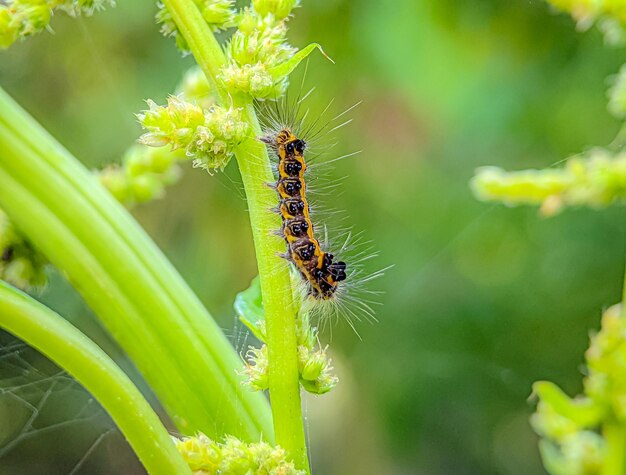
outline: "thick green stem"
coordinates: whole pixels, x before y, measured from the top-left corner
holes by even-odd
[[[199,430],[215,438],[227,433],[249,440],[273,439],[269,409],[262,395],[243,392],[236,372],[241,366],[241,360],[217,325],[179,275],[141,228],[88,171],[0,89],[0,206],[54,265],[63,271],[139,369],[181,431],[190,435]]]
[[[280,218],[269,211],[278,202],[275,193],[267,184],[274,181],[267,150],[256,138],[261,134],[260,126],[250,98],[239,96],[228,98],[220,86],[216,86],[223,100],[233,101],[235,106],[244,108],[244,118],[251,127],[252,134],[237,148],[236,155],[247,198],[265,311],[267,330],[267,342],[269,353],[269,388],[276,440],[293,458],[297,468],[309,471],[306,443],[302,418],[297,357],[296,322],[288,266],[278,255],[284,251],[284,243],[272,233],[280,227]],[[192,0],[163,0],[210,83],[214,85],[219,84],[217,77],[226,61],[221,48]]]
[[[0,281],[0,327],[10,332],[41,352],[64,369],[81,383],[100,403],[109,414],[120,429],[149,473],[153,475],[180,475],[191,474],[191,470],[176,449],[166,429],[148,403],[126,375],[96,344],[60,316],[21,292]]]
[[[265,312],[266,332],[266,340],[268,347],[269,371],[269,388],[277,442],[293,456],[299,469],[308,469],[308,460],[301,408],[298,365],[295,311],[291,291],[289,271],[285,262],[278,254],[285,252],[284,242],[272,233],[281,227],[279,217],[268,211],[276,205],[277,198],[274,191],[266,185],[274,179],[266,149],[260,141],[253,138],[243,143],[237,150],[237,159],[245,188],[252,227]],[[245,116],[257,136],[262,133],[251,103],[245,106]]]
[[[607,452],[602,469],[601,475],[624,475],[626,472],[626,426],[622,423],[615,421],[611,421],[604,424],[602,432],[607,444]]]

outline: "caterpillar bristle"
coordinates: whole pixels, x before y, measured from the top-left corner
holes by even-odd
[[[325,207],[309,201],[310,196],[332,197],[336,200],[343,194],[345,178],[330,181],[324,177],[331,174],[325,166],[360,153],[354,152],[325,160],[330,148],[337,143],[328,139],[328,134],[337,131],[353,120],[339,120],[361,103],[357,103],[330,119],[325,118],[334,101],[330,101],[320,113],[310,120],[310,109],[301,110],[303,102],[313,92],[314,87],[302,97],[285,107],[285,101],[259,104],[264,132],[259,138],[277,158],[276,171],[277,181],[271,184],[278,195],[278,205],[271,210],[281,215],[283,225],[276,233],[286,241],[287,252],[280,255],[292,264],[297,277],[297,292],[301,301],[301,310],[320,320],[322,327],[335,320],[344,319],[357,335],[356,324],[363,321],[377,322],[373,307],[377,304],[372,298],[378,293],[369,290],[366,284],[383,275],[385,268],[368,274],[363,269],[363,263],[376,256],[362,239],[362,233],[352,233],[346,213],[342,211],[319,211]],[[317,222],[313,217],[320,215],[330,216],[332,225]],[[324,146],[319,153],[310,153],[318,144]],[[317,173],[312,177],[308,176],[311,170]],[[331,240],[330,235],[339,236]]]

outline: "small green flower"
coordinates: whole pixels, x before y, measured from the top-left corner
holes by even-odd
[[[305,471],[295,469],[293,462],[287,460],[287,454],[280,446],[274,447],[265,442],[251,443],[245,443],[232,436],[227,436],[222,443],[215,442],[205,435],[201,433],[196,436],[179,439],[174,438],[175,445],[195,475],[217,475],[221,474],[236,475],[304,475]]]
[[[177,96],[170,96],[167,101],[167,106],[160,106],[150,99],[146,101],[150,109],[137,115],[141,124],[148,132],[140,137],[139,142],[146,145],[156,147],[171,145],[172,149],[185,148],[190,142],[197,128],[204,124],[204,112],[199,106],[186,102]]]
[[[0,5],[0,48],[5,49],[12,45],[19,37],[19,28],[13,20],[13,15],[7,6]]]
[[[602,436],[592,431],[581,431],[568,436],[558,445],[546,440],[540,441],[540,450],[545,467],[548,472],[553,475],[597,475],[603,473],[602,470],[606,456],[606,443]]]
[[[327,347],[316,351],[312,351],[308,348],[304,346],[298,346],[298,353],[300,377],[300,381],[305,390],[311,393],[318,394],[323,394],[328,392],[336,386],[338,382],[338,378],[332,374],[332,361],[326,354]]]
[[[287,28],[285,21],[279,20],[272,14],[261,15],[252,9],[248,8],[243,10],[239,17],[238,29],[227,44],[225,48],[228,64],[223,70],[220,77],[228,90],[244,92],[258,98],[275,97],[283,93],[287,85],[287,76],[272,73],[272,69],[277,67],[286,62],[293,56],[297,49],[289,45],[286,38]]]
[[[146,101],[151,109],[137,115],[141,124],[148,132],[140,137],[139,142],[145,145],[156,147],[170,145],[173,150],[184,149],[187,157],[192,158],[194,167],[200,167],[210,171],[214,169],[223,170],[233,155],[234,148],[245,139],[249,127],[241,118],[241,109],[232,107],[226,108],[214,105],[205,111],[198,105],[183,101],[179,96],[169,96],[167,106],[159,106],[151,100]]]
[[[269,375],[268,370],[269,366],[267,345],[263,345],[259,348],[250,346],[246,355],[246,365],[243,371],[243,375],[247,378],[244,381],[244,385],[255,391],[263,391],[269,388]]]
[[[298,0],[252,0],[252,5],[255,11],[264,16],[270,14],[274,15],[275,19],[281,20],[289,16],[292,10],[299,5],[300,1]]]

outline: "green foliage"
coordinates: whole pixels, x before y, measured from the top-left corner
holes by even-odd
[[[341,160],[324,172],[330,181],[341,183],[338,201],[321,196],[323,204],[347,210],[351,226],[366,230],[385,262],[397,265],[380,284],[385,294],[374,299],[386,304],[377,309],[380,325],[358,324],[361,344],[344,322],[332,326],[332,356],[341,373],[341,385],[326,398],[312,398],[308,404],[311,450],[318,472],[326,474],[420,472],[440,475],[459,472],[522,475],[543,473],[534,433],[526,421],[529,409],[526,399],[533,380],[550,379],[573,395],[580,389],[579,365],[587,343],[587,328],[595,328],[597,309],[618,300],[623,252],[623,207],[562,213],[552,220],[537,219],[532,208],[487,206],[472,199],[466,179],[478,165],[495,164],[506,169],[542,168],[594,144],[610,143],[620,125],[606,112],[602,89],[624,61],[619,52],[602,47],[602,37],[595,29],[578,36],[565,15],[556,15],[542,2],[507,2],[499,0],[405,0],[373,2],[337,1],[306,1],[289,22],[290,44],[300,46],[317,39],[338,63],[330,68],[320,56],[312,55],[304,87],[315,86],[313,108],[335,100],[332,110],[341,110],[364,98],[352,125],[342,129],[341,140],[330,157],[363,149],[357,160]],[[132,120],[146,96],[163,105],[192,58],[179,61],[174,46],[156,35],[151,2],[119,1],[117,6],[78,25],[61,13],[52,20],[55,35],[44,33],[1,54],[0,82],[92,170],[122,154],[139,133]],[[233,325],[233,289],[244,289],[257,271],[239,175],[233,160],[221,176],[208,180],[203,173],[190,173],[164,201],[132,210],[233,340],[241,346],[241,327]],[[51,474],[60,463],[72,464],[86,454],[81,443],[54,444],[55,433],[42,433],[1,460],[19,473],[29,473],[31,459]],[[44,302],[67,313],[118,361],[127,357],[108,341],[76,295],[54,272]],[[110,465],[105,451],[98,449],[88,459],[89,466]],[[89,431],[75,423],[71,432],[87,442]],[[7,420],[2,434],[19,429],[19,420]],[[291,79],[290,98],[299,91],[300,79]],[[360,428],[346,433],[341,426]]]
[[[586,354],[587,373],[584,382],[584,394],[571,400],[552,383],[542,382],[534,384],[534,392],[539,398],[537,410],[531,421],[536,431],[542,436],[541,451],[546,467],[552,475],[585,475],[622,473],[624,466],[623,434],[626,430],[626,321],[621,304],[608,309],[603,315],[601,330],[591,338],[591,344]]]
[[[74,377],[94,395],[114,420],[140,458],[150,474],[173,475],[184,475],[190,473],[188,468],[172,444],[167,431],[152,408],[128,377],[110,358],[103,350],[63,318],[46,307],[0,281],[0,326],[14,334],[44,354]]]
[[[584,382],[585,395],[571,401],[554,384],[543,382],[535,384],[534,391],[539,397],[537,411],[532,420],[534,430],[544,438],[539,445],[545,468],[553,475],[618,475],[626,471],[626,415],[624,383],[626,379],[626,320],[621,305],[605,311],[601,331],[594,337],[587,353],[588,374]],[[472,181],[472,187],[476,196],[486,201],[500,201],[509,205],[522,204],[540,205],[543,216],[553,216],[566,206],[589,206],[597,208],[623,202],[626,194],[626,155],[623,150],[615,154],[608,151],[595,149],[582,158],[577,157],[569,158],[564,168],[508,172],[492,167],[479,169]],[[626,14],[626,1],[554,0],[552,4],[567,11],[585,26],[599,20],[608,40],[621,40]],[[616,117],[623,118],[623,80],[621,72],[610,92],[609,108]],[[622,295],[626,297],[626,284]],[[618,137],[614,142],[621,146]]]

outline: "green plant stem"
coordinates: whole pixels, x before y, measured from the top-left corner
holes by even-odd
[[[607,452],[602,469],[601,475],[624,475],[626,472],[626,424],[617,421],[613,418],[602,425],[602,434],[605,439],[607,446]],[[624,282],[621,313],[621,317],[626,319],[626,276]]]
[[[302,416],[298,369],[295,310],[291,292],[291,286],[288,266],[278,255],[284,251],[284,243],[272,233],[281,227],[279,217],[269,211],[276,205],[276,194],[267,184],[273,182],[274,178],[266,148],[256,137],[261,136],[261,129],[250,98],[239,96],[231,98],[225,97],[223,89],[217,86],[223,101],[233,101],[234,105],[244,109],[244,118],[250,125],[252,134],[236,149],[236,156],[246,193],[266,317],[267,343],[269,354],[269,388],[276,440],[293,458],[297,468],[309,471],[307,451]],[[221,68],[226,62],[223,52],[192,0],[163,0],[188,44],[191,51],[211,84],[219,84],[218,77]]]
[[[182,433],[191,434],[200,431],[218,439],[226,433],[248,440],[274,440],[269,408],[262,395],[243,392],[236,372],[241,366],[241,360],[217,325],[179,275],[141,228],[88,171],[0,89],[0,204],[16,225],[55,266],[64,272],[141,372]]]
[[[163,2],[186,41],[196,61],[204,73],[212,89],[217,91],[223,103],[227,103],[228,95],[217,79],[223,67],[226,63],[226,59],[218,42],[210,29],[204,20],[200,11],[192,0],[165,0]]]
[[[266,185],[274,180],[266,148],[261,142],[255,139],[249,139],[237,149],[237,160],[246,192],[257,258],[265,315],[269,368],[269,388],[277,442],[293,456],[298,469],[308,469],[308,458],[302,417],[297,352],[296,321],[289,272],[286,263],[278,254],[285,252],[284,242],[272,233],[281,226],[277,216],[269,211],[276,203],[275,192]],[[261,136],[261,130],[252,105],[248,103],[245,107],[245,116],[251,125],[256,136]]]
[[[62,317],[23,293],[0,281],[0,327],[10,332],[35,348],[63,368],[88,390],[100,403],[109,414],[120,429],[147,470],[152,475],[182,475],[191,474],[191,470],[176,449],[166,429],[148,403],[126,375],[99,347]]]
[[[626,472],[626,426],[622,423],[614,420],[604,424],[602,432],[607,444],[607,452],[602,469],[601,475],[624,475]]]

